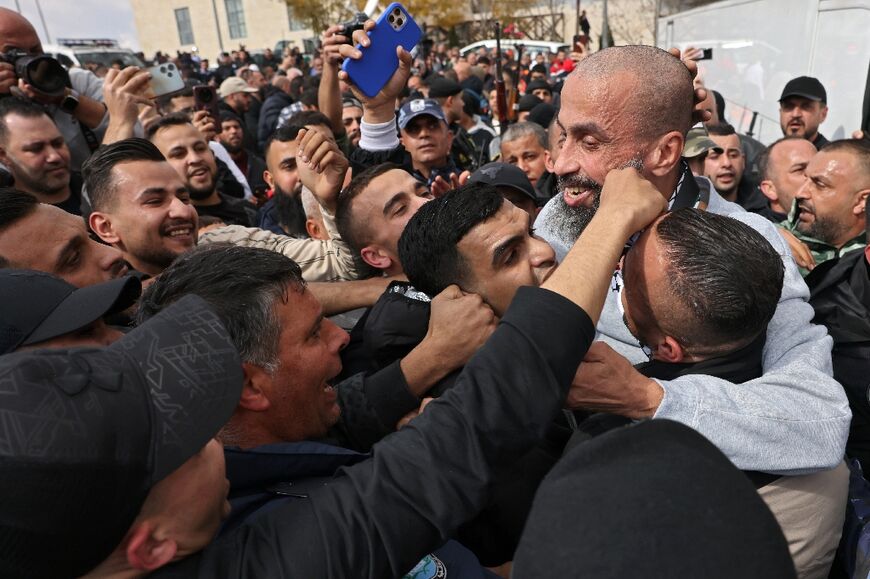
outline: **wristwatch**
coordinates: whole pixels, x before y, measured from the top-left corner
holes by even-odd
[[[69,114],[73,114],[79,104],[79,94],[77,91],[70,89],[69,93],[64,97],[60,104],[60,109]]]

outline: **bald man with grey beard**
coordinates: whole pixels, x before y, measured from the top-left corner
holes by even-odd
[[[618,297],[623,281],[618,270],[597,328],[602,343],[592,349],[577,377],[577,396],[569,400],[574,408],[602,409],[634,419],[667,418],[690,425],[718,446],[740,469],[782,475],[821,474],[808,477],[789,476],[779,479],[797,487],[778,493],[787,499],[764,497],[778,516],[811,508],[818,517],[779,518],[794,553],[813,551],[808,559],[796,560],[798,570],[814,576],[830,566],[839,536],[842,506],[814,505],[813,496],[840,496],[848,483],[842,460],[852,414],[842,387],[831,377],[831,340],[824,328],[809,324],[814,312],[807,302],[808,292],[786,245],[769,221],[721,198],[714,190],[705,195],[681,157],[685,136],[692,123],[693,94],[692,75],[682,62],[667,52],[648,46],[622,46],[599,51],[581,61],[565,83],[557,125],[563,144],[554,168],[560,191],[544,208],[535,222],[536,233],[550,243],[561,260],[596,211],[602,183],[609,171],[632,164],[663,194],[670,209],[697,207],[740,220],[761,233],[784,259],[785,273],[782,293],[767,331],[760,378],[740,384],[705,375],[686,375],[673,380],[655,380],[641,375],[631,366],[648,358],[625,324]]]

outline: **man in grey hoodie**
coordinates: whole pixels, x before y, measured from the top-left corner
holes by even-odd
[[[560,191],[544,208],[536,221],[536,233],[548,241],[561,259],[594,214],[605,174],[616,167],[635,166],[669,201],[669,208],[698,207],[740,220],[761,233],[784,259],[785,273],[782,294],[766,334],[761,377],[739,384],[706,375],[689,375],[670,380],[656,380],[643,376],[631,365],[647,358],[623,320],[618,297],[622,282],[618,270],[596,330],[609,347],[594,348],[579,375],[586,395],[577,397],[583,405],[634,418],[668,418],[688,424],[712,441],[741,469],[798,476],[832,469],[841,464],[851,416],[843,389],[832,377],[831,340],[824,328],[810,324],[814,312],[807,302],[809,294],[785,243],[770,222],[722,199],[714,190],[705,195],[681,158],[685,134],[691,126],[692,78],[687,68],[669,53],[649,46],[627,46],[603,50],[584,59],[566,82],[557,126],[565,140],[555,165]],[[795,554],[799,542],[812,543],[798,520],[792,532],[784,529]],[[786,478],[792,484],[819,482],[811,478]],[[836,547],[837,535],[823,541]],[[804,488],[806,497],[814,491]]]

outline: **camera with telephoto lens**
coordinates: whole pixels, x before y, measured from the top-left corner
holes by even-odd
[[[368,16],[363,12],[357,12],[351,20],[341,24],[342,28],[336,33],[347,38],[346,44],[353,44],[352,35],[354,31],[363,29],[365,23],[368,19]]]
[[[33,54],[22,50],[14,49],[0,55],[0,60],[13,65],[17,77],[22,79],[40,93],[50,96],[60,96],[64,94],[66,88],[70,86],[69,74],[59,61],[50,56],[42,54]]]

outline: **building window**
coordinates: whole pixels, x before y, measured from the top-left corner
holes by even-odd
[[[183,8],[175,9],[175,17],[181,45],[191,45],[195,44],[189,10],[187,7]]]
[[[294,18],[293,10],[289,4],[287,5],[288,27],[289,31],[302,30],[305,28],[305,25]]]
[[[242,4],[242,0],[225,0],[225,5],[229,29],[229,35],[231,39],[239,38],[243,38],[247,37],[246,24],[245,22],[244,11]]]

